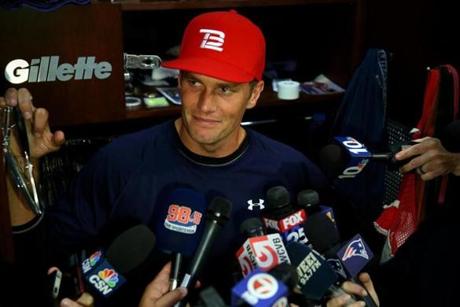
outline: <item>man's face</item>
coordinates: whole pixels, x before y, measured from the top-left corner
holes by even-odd
[[[198,74],[186,72],[182,72],[179,85],[182,101],[182,126],[179,133],[184,145],[194,152],[200,154],[210,156],[224,156],[231,153],[238,148],[239,144],[238,140],[242,131],[240,124],[243,116],[246,109],[254,107],[263,88],[263,80],[252,86],[250,83],[233,83]]]

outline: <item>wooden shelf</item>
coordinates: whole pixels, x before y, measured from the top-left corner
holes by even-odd
[[[337,106],[343,94],[318,95],[317,96],[301,93],[300,98],[292,101],[279,100],[275,92],[267,91],[262,93],[259,103],[253,110],[258,112],[269,109],[284,108],[305,107],[317,110],[326,109],[332,107]],[[157,118],[175,117],[180,115],[180,106],[172,106],[152,108],[148,108],[144,106],[126,110],[126,119]]]
[[[203,0],[188,0],[166,1],[151,1],[129,0],[120,0],[115,3],[119,3],[124,11],[134,11],[157,10],[199,9],[206,9],[248,7],[278,6],[301,5],[309,5],[313,4],[317,5],[330,4],[355,4],[358,0],[248,0],[223,0],[219,1]],[[100,2],[107,2],[105,1],[97,1]]]

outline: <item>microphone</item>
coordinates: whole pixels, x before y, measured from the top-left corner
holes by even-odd
[[[355,278],[358,274],[370,261],[374,257],[373,253],[367,244],[362,237],[357,233],[353,238],[346,242],[342,247],[337,253],[337,256],[341,262],[351,278]]]
[[[165,205],[159,206],[160,210],[156,214],[157,217],[154,224],[155,233],[157,234],[157,248],[168,253],[174,253],[172,265],[170,290],[177,288],[179,278],[183,259],[183,257],[191,257],[197,248],[204,227],[203,216],[207,205],[205,197],[201,192],[188,188],[175,188],[159,201]]]
[[[335,223],[334,213],[332,208],[328,206],[320,205],[319,193],[314,190],[310,189],[306,189],[299,192],[297,198],[297,203],[298,207],[303,208],[307,213],[308,219],[312,216],[318,214],[326,215]],[[306,237],[308,241],[308,236],[306,236]]]
[[[314,190],[310,189],[306,189],[300,191],[297,196],[297,206],[304,209],[307,213],[309,216],[320,211],[320,209],[321,209],[319,205],[320,201],[318,192]]]
[[[344,244],[340,244],[340,237],[336,225],[327,216],[321,215],[316,215],[309,218],[305,224],[305,231],[312,245],[317,251],[326,256],[328,262],[331,267],[340,278],[343,281],[350,279],[352,281],[361,285],[363,284],[356,277],[365,266],[373,257],[373,253],[360,235],[356,235],[350,240]],[[367,295],[362,298],[367,306],[376,306],[371,296]]]
[[[103,249],[95,252],[81,263],[82,273],[90,292],[94,293],[98,296],[104,298],[108,298],[116,292],[126,283],[126,275],[144,263],[150,253],[153,249],[155,242],[155,235],[144,225],[140,224],[125,231],[114,240],[104,253]]]
[[[335,253],[329,254],[329,252],[335,248],[336,252],[340,243],[340,238],[339,233],[335,224],[327,215],[323,214],[315,214],[310,216],[304,224],[305,233],[308,238],[314,249],[327,258],[333,255],[335,256]]]
[[[362,171],[369,161],[372,155],[371,154],[364,145],[353,138],[348,136],[338,136],[334,138],[336,143],[330,144],[322,148],[319,155],[321,168],[322,168],[328,178],[333,178],[337,177],[341,179],[346,178],[353,178]]]
[[[225,223],[229,220],[232,208],[232,203],[228,200],[222,197],[216,196],[211,202],[207,210],[206,222],[204,231],[198,247],[192,260],[186,271],[186,273],[183,278],[180,286],[190,289],[195,282],[202,269],[203,266],[211,251],[212,245],[216,239]],[[175,305],[176,306],[181,306],[185,305],[185,299]]]
[[[227,306],[224,301],[220,295],[216,290],[214,287],[210,286],[202,290],[199,294],[200,300],[198,304],[195,306],[204,307],[227,307]]]
[[[298,277],[298,285],[305,298],[312,300],[319,301],[329,293],[336,293],[340,292],[339,288],[334,285],[338,278],[334,271],[330,267],[322,256],[305,245],[297,242],[292,242],[287,245],[288,253],[291,259],[292,264],[296,269]]]
[[[403,160],[399,161],[394,158],[395,154],[404,148],[404,146],[416,144],[415,142],[410,142],[407,144],[395,144],[391,145],[388,152],[376,153],[371,153],[366,147],[366,146],[350,136],[337,136],[333,138],[335,142],[324,147],[320,151],[320,164],[321,168],[328,178],[333,178],[338,177],[339,179],[352,178],[361,173],[369,161],[382,161],[387,163],[390,168],[397,168],[407,163],[410,159]]]
[[[294,208],[290,201],[290,195],[287,189],[283,186],[276,186],[267,190],[266,194],[267,206],[263,215],[263,219],[267,228],[278,232],[285,242],[289,242],[294,241],[306,244],[308,241],[301,226],[306,219],[307,215],[304,209],[300,209]]]
[[[231,306],[256,306],[260,307],[269,306],[288,306],[288,293],[297,285],[297,275],[295,269],[288,264],[282,263],[271,270],[267,272],[257,269],[252,272],[232,288],[232,295]]]
[[[247,276],[252,271],[256,268],[260,269],[262,271],[268,271],[282,263],[290,263],[290,262],[287,252],[280,234],[276,233],[266,235],[262,222],[259,218],[249,218],[242,223],[240,227],[241,232],[247,236],[248,238],[236,253],[236,257],[240,265],[243,276]]]

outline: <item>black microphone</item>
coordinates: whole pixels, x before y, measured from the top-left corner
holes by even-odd
[[[96,294],[96,297],[103,298],[107,298],[113,295],[122,286],[127,282],[126,275],[128,274],[145,262],[155,245],[155,236],[147,226],[141,224],[128,229],[116,238],[114,240],[104,253],[103,249],[95,252],[81,263],[82,272],[85,282],[90,293]]]
[[[300,208],[296,208],[291,204],[289,191],[283,186],[275,186],[267,190],[266,195],[267,206],[263,214],[263,218],[266,227],[279,233],[285,242],[289,242],[294,241],[306,244],[307,240],[303,232],[302,223],[306,220],[307,215],[304,209]]]
[[[319,203],[320,203],[319,195],[317,191],[310,189],[306,189],[300,191],[297,196],[297,206],[304,209],[307,213],[309,216],[321,210]]]
[[[310,300],[319,301],[329,293],[341,293],[335,283],[337,280],[337,276],[320,254],[314,251],[307,246],[296,242],[292,242],[287,245],[288,252],[292,265],[296,268],[298,277],[298,285],[303,295]]]
[[[304,230],[307,237],[315,250],[327,257],[331,256],[327,253],[335,248],[337,252],[340,242],[340,237],[339,233],[335,224],[327,215],[323,214],[315,214],[310,216],[304,224]]]
[[[232,207],[232,203],[228,200],[222,197],[216,196],[211,202],[207,210],[206,221],[204,232],[194,256],[190,264],[187,269],[180,286],[190,289],[194,284],[203,266],[211,251],[212,246],[218,235],[219,235],[222,228],[229,219],[231,214]],[[185,299],[184,299],[175,306],[185,306]]]
[[[253,217],[255,218],[249,218],[244,221],[243,222],[240,226],[240,231],[245,237],[249,238],[254,237],[263,236],[266,234],[264,226],[260,218],[259,218]]]
[[[170,290],[174,290],[177,287],[182,267],[183,257],[192,257],[196,250],[204,228],[204,215],[207,204],[204,194],[190,188],[181,187],[174,189],[159,200],[160,204],[159,209],[156,213],[156,219],[154,223],[155,231],[157,238],[157,249],[164,251],[167,253],[173,253],[173,260],[172,264]]]

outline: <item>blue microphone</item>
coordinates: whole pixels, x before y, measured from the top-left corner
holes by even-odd
[[[204,216],[207,205],[205,195],[191,188],[180,187],[174,189],[170,192],[163,195],[167,195],[161,199],[158,205],[160,209],[155,212],[156,219],[154,225],[157,238],[157,248],[167,253],[172,253],[174,256],[171,273],[171,283],[170,290],[174,290],[178,285],[183,257],[192,257],[196,250],[204,228],[205,221]]]
[[[326,146],[320,151],[320,161],[321,167],[325,173],[330,178],[338,177],[339,179],[352,178],[356,177],[364,168],[372,157],[372,155],[362,143],[349,136],[336,136],[333,143]]]
[[[252,272],[239,282],[232,288],[232,297],[231,306],[256,306],[260,307],[273,306],[288,306],[288,298],[289,292],[297,285],[297,273],[293,267],[286,263],[282,263],[268,272],[265,272],[258,268]]]

